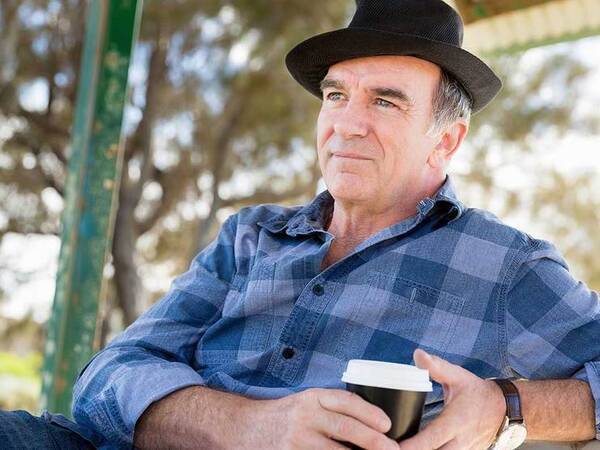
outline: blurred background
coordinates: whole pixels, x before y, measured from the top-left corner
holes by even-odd
[[[144,5],[140,31],[129,72],[130,93],[124,118],[125,154],[111,252],[104,273],[107,289],[100,309],[99,342],[103,345],[164,294],[174,276],[185,270],[192,257],[211,240],[225,218],[242,206],[268,202],[297,205],[308,201],[324,187],[316,163],[314,141],[319,102],[293,81],[284,68],[283,55],[296,43],[310,35],[345,25],[355,9],[352,0],[330,0],[316,4],[302,0],[173,0],[166,2],[147,0]],[[490,106],[473,118],[470,134],[451,169],[461,197],[468,206],[489,209],[510,224],[555,243],[568,260],[573,274],[596,290],[600,290],[600,112],[600,2],[536,0],[518,1],[448,1],[460,10],[467,23],[465,45],[486,59],[504,80],[504,90]],[[58,262],[65,182],[84,33],[87,2],[80,0],[1,0],[0,5],[0,408],[38,411],[45,328],[51,312]]]

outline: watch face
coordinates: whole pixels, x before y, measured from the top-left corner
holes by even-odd
[[[527,434],[525,426],[522,424],[510,424],[508,428],[501,433],[494,448],[500,450],[511,450],[515,449],[525,442],[526,436]]]

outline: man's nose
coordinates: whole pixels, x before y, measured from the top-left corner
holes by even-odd
[[[355,137],[365,137],[368,132],[368,125],[366,117],[367,112],[356,102],[350,100],[342,111],[336,117],[333,125],[335,133],[346,139],[349,139]]]

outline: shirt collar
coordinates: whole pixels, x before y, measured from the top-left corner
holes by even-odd
[[[294,236],[301,234],[307,234],[318,231],[324,231],[333,211],[334,197],[326,190],[319,194],[309,203],[302,207],[294,214],[290,218],[286,218],[284,213],[262,222],[258,222],[257,225],[265,228],[274,233],[278,233],[286,230],[287,235]],[[437,228],[455,220],[461,216],[464,210],[463,204],[459,201],[451,178],[447,176],[443,184],[434,196],[425,198],[417,204],[417,212],[421,220],[425,218],[434,218]]]
[[[334,200],[329,191],[325,190],[319,194],[309,203],[301,208],[287,220],[284,213],[262,222],[256,224],[265,228],[274,233],[277,233],[286,230],[287,234],[291,236],[310,233],[316,231],[323,231],[328,222],[333,210]]]
[[[424,217],[432,217],[437,221],[436,228],[458,219],[463,214],[465,207],[458,199],[452,179],[448,175],[443,184],[433,197],[428,197],[420,201],[417,205],[417,209],[420,215]]]

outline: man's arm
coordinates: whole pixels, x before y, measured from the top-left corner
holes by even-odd
[[[522,262],[512,278],[504,302],[505,308],[506,362],[515,374],[531,380],[545,380],[526,383],[517,387],[526,395],[524,408],[531,416],[533,430],[527,423],[529,439],[557,440],[595,438],[600,439],[600,302],[598,294],[570,274],[567,264],[553,245],[545,241],[531,240],[527,258]],[[591,437],[588,430],[590,410],[594,417],[595,431]],[[558,420],[569,425],[559,428]],[[545,419],[550,429],[542,429]]]
[[[562,441],[584,441],[594,439],[596,434],[595,427],[594,401],[589,384],[583,380],[561,380],[519,381],[515,382],[519,391],[524,419],[527,429],[527,440]]]
[[[98,446],[107,443],[117,446],[131,446],[135,424],[143,412],[154,402],[185,387],[204,385],[206,380],[194,369],[194,355],[197,344],[208,327],[221,316],[225,299],[230,291],[232,278],[235,272],[234,250],[236,231],[236,216],[231,216],[224,224],[217,238],[194,259],[189,270],[175,280],[169,292],[93,358],[80,374],[74,388],[73,416],[78,423],[93,430],[103,441],[94,443]]]
[[[191,387],[176,392],[155,403],[143,414],[135,428],[134,445],[140,449],[161,449],[165,448],[222,450],[229,449],[248,449],[277,450],[286,448],[309,449],[342,449],[340,442],[351,442],[361,447],[376,450],[398,450],[397,444],[383,434],[391,428],[391,421],[381,409],[367,402],[354,393],[335,389],[311,389],[274,400],[256,400],[203,387]]]
[[[238,418],[247,411],[251,400],[244,397],[199,386],[195,386],[179,390],[154,403],[143,413],[135,427],[134,438],[134,447],[141,449],[179,448],[208,448],[215,449],[224,448],[227,444],[226,439],[231,438],[231,430],[238,430],[242,428]]]
[[[487,449],[493,441],[506,414],[506,405],[504,395],[495,382],[482,379],[462,368],[433,355],[429,355],[418,349],[414,356],[417,366],[429,370],[431,378],[443,385],[445,406],[441,414],[413,438],[400,443],[401,450],[466,449]],[[516,383],[520,394],[524,419],[528,433],[527,440],[572,441],[583,441],[593,439],[595,435],[594,401],[587,383],[579,380],[544,380],[540,381],[520,381]]]

